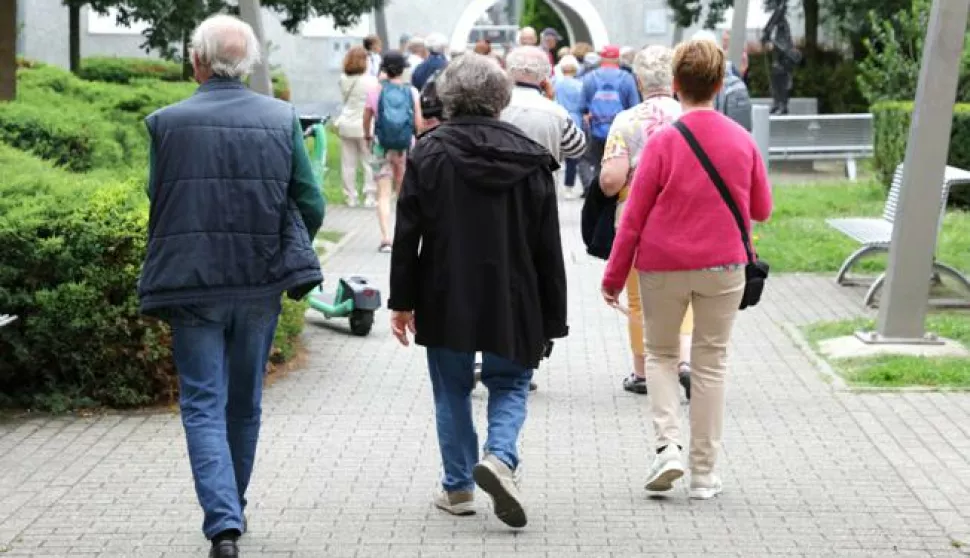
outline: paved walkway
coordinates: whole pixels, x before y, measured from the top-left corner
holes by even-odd
[[[251,493],[250,532],[241,543],[247,557],[521,556],[525,557],[726,556],[960,556],[959,541],[970,541],[970,394],[857,394],[834,391],[787,335],[783,326],[861,314],[858,294],[835,288],[829,279],[799,276],[773,278],[764,304],[742,315],[735,334],[722,465],[727,491],[716,501],[690,502],[682,485],[666,500],[648,500],[642,489],[650,452],[647,399],[623,392],[619,379],[629,370],[622,315],[602,304],[597,290],[602,264],[584,256],[578,231],[578,202],[563,204],[563,224],[569,277],[572,333],[536,375],[541,388],[533,397],[524,439],[524,487],[531,522],[526,530],[513,534],[494,519],[483,500],[477,517],[457,519],[435,511],[428,501],[437,483],[438,459],[429,386],[422,351],[402,348],[390,339],[385,311],[367,339],[346,335],[344,321],[329,325],[310,317],[306,367],[276,381],[266,394],[264,434]],[[208,546],[203,540],[178,417],[164,412],[76,418],[39,418],[0,424],[0,556],[180,557],[203,556]],[[330,279],[344,273],[364,273],[385,283],[390,256],[377,253],[376,221],[370,211],[334,209],[325,226],[352,232],[344,247],[325,264]],[[475,404],[481,413],[485,393],[478,391]]]

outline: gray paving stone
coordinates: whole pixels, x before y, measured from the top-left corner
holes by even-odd
[[[401,348],[390,338],[386,312],[379,312],[373,333],[364,339],[346,334],[346,322],[308,313],[305,368],[276,379],[265,394],[263,434],[250,495],[250,531],[240,542],[246,556],[301,557],[540,556],[544,557],[719,556],[960,556],[950,540],[970,541],[970,395],[953,393],[859,394],[833,391],[782,327],[866,315],[858,290],[837,288],[828,276],[794,275],[772,277],[764,303],[740,316],[731,349],[728,404],[721,471],[727,491],[714,502],[690,502],[682,485],[668,499],[649,499],[641,490],[650,457],[651,423],[646,399],[623,392],[620,381],[630,368],[623,317],[601,303],[598,286],[604,263],[586,257],[578,232],[579,203],[560,205],[569,280],[571,337],[558,343],[551,359],[540,367],[523,440],[524,490],[531,521],[527,530],[513,534],[494,519],[486,497],[477,502],[478,516],[458,519],[439,513],[429,503],[440,473],[430,389],[422,350]],[[206,555],[178,415],[164,411],[84,417],[42,417],[0,423],[0,546],[1,556],[180,557]],[[324,264],[328,280],[359,272],[386,289],[389,256],[377,253],[377,222],[372,211],[331,208],[325,226],[351,233],[344,247]],[[473,394],[479,425],[484,425],[484,391]]]

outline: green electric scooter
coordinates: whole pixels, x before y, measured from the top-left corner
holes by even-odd
[[[355,275],[339,278],[335,292],[329,292],[320,287],[315,288],[307,297],[310,307],[322,314],[326,319],[349,318],[351,332],[358,336],[367,336],[371,330],[374,322],[374,314],[381,306],[381,295],[379,290],[363,277]],[[301,116],[300,121],[304,131],[304,137],[313,137],[313,145],[310,154],[311,164],[317,183],[322,185],[326,174],[327,146],[327,135],[325,124],[329,121],[329,117],[310,116]]]

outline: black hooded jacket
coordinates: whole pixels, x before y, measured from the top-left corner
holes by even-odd
[[[534,369],[539,364],[547,340],[564,337],[568,332],[566,316],[566,283],[553,172],[559,166],[547,150],[524,135],[518,128],[495,119],[466,117],[449,120],[422,136],[409,156],[398,205],[391,268],[390,309],[415,311],[417,344],[466,352],[488,351]]]

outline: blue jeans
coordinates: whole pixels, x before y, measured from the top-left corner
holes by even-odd
[[[242,531],[243,512],[246,504],[245,494],[252,472],[261,419],[261,403],[263,380],[281,306],[280,298],[265,301],[176,307],[171,310],[169,318],[173,339],[173,357],[179,374],[181,414],[197,496],[204,513],[203,531],[208,539],[227,529]]]
[[[475,387],[474,370],[475,354],[440,348],[427,348],[427,356],[435,403],[437,431],[444,472],[443,488],[447,491],[469,491],[474,488],[473,469],[479,460],[478,439],[474,424],[470,394]],[[526,417],[529,385],[533,375],[532,370],[491,353],[484,353],[481,378],[489,393],[487,410],[488,434],[484,449],[485,453],[492,454],[514,470],[518,465],[517,441]]]
[[[577,170],[580,160],[576,158],[567,158],[565,161],[565,170],[564,185],[569,188],[571,188],[575,185],[575,181],[577,176]]]

